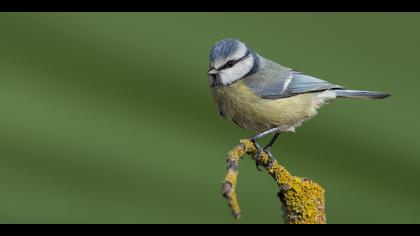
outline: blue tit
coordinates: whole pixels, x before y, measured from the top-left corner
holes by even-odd
[[[221,116],[228,118],[240,127],[259,133],[250,138],[260,151],[266,151],[273,162],[273,158],[270,149],[281,132],[292,132],[304,122],[317,114],[317,110],[325,104],[337,98],[356,98],[381,99],[390,96],[390,94],[379,92],[346,89],[342,86],[330,83],[283,66],[260,55],[241,41],[234,39],[224,39],[215,43],[211,49],[209,57],[210,63],[209,76],[212,95]],[[260,138],[273,133],[271,141],[262,149],[256,141]]]

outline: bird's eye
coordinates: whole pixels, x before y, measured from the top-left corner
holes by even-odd
[[[235,65],[235,61],[233,60],[228,61],[226,64],[228,67],[231,67]]]

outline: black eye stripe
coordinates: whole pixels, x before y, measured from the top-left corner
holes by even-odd
[[[223,70],[224,69],[233,67],[238,61],[239,63],[239,60],[230,60],[221,67],[220,68],[219,70]]]
[[[232,60],[228,61],[225,65],[227,67],[232,67],[240,60]]]
[[[223,70],[224,69],[233,67],[234,65],[241,61],[249,55],[250,55],[249,51],[247,54],[240,58],[236,60],[231,60],[227,62],[221,67],[220,66],[219,70]]]

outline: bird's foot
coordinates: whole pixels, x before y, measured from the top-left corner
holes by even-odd
[[[263,152],[263,150],[256,140],[255,138],[250,138],[249,140],[253,143],[257,150],[257,152],[255,156],[254,155],[254,159],[256,162],[256,167],[258,171],[262,171],[264,170],[260,168],[263,167],[259,162],[258,160]]]
[[[256,162],[256,167],[258,171],[263,171],[265,167],[266,168],[271,168],[274,164],[275,160],[276,160],[271,152],[270,148],[265,148],[258,152],[258,153],[255,158]],[[266,165],[262,165],[261,162],[257,161],[260,156],[261,156],[262,152],[264,152],[268,155],[269,159],[269,160]]]
[[[275,161],[275,159],[271,152],[270,147],[266,147],[268,148],[264,148],[263,151],[266,152],[269,158],[269,162],[268,162],[266,167],[269,168],[271,168],[273,165]]]
[[[278,128],[274,128],[272,129],[264,132],[254,136],[248,139],[253,143],[257,150],[257,154],[253,157],[256,162],[256,166],[259,171],[263,171],[260,167],[266,168],[270,168],[274,165],[275,159],[272,154],[270,149],[280,134],[281,133],[275,133],[273,137],[267,145],[262,149],[258,143],[257,144],[256,140],[270,133],[279,131],[278,130]],[[265,166],[260,163],[259,159],[261,156],[262,152],[266,152],[269,158],[269,160]]]

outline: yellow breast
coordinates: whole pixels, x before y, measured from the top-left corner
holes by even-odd
[[[229,118],[242,127],[253,130],[258,132],[262,132],[275,127],[280,127],[284,131],[294,131],[294,127],[298,126],[305,120],[316,114],[316,94],[311,93],[303,94],[285,98],[275,99],[263,99],[255,95],[250,88],[245,85],[242,81],[238,81],[230,86],[221,86],[212,88],[213,97],[220,110]]]

